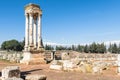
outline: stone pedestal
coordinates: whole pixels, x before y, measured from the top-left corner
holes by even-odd
[[[42,40],[42,28],[41,30],[42,26],[41,24],[42,22],[41,23],[42,15],[42,10],[41,10],[39,5],[35,4],[29,4],[25,6],[25,13],[26,19],[25,38],[25,46],[24,50],[25,50],[23,53],[23,58],[20,62],[20,63],[29,64],[36,64],[45,63],[44,57],[43,53],[44,55],[44,50]]]
[[[30,64],[45,64],[46,63],[44,55],[44,51],[24,51],[23,55],[23,59],[19,62],[21,63],[29,65]]]

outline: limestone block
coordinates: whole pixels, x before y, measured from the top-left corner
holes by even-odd
[[[81,61],[80,60],[79,58],[74,58],[76,59],[71,59],[71,62],[76,65],[79,65]]]
[[[26,80],[46,80],[47,76],[45,75],[41,75],[36,74],[32,75],[28,75],[26,76]]]
[[[10,60],[12,58],[12,54],[8,54],[7,59],[8,60]]]
[[[24,80],[21,78],[12,77],[14,78],[9,78],[3,80]]]
[[[50,69],[57,70],[62,70],[63,69],[62,65],[52,65],[54,64],[50,65]]]
[[[120,54],[118,54],[117,59],[119,62],[120,60]]]
[[[86,73],[87,72],[85,66],[83,65],[79,67],[78,66],[78,70],[84,73]]]
[[[61,53],[61,59],[64,60],[70,60],[70,58],[69,53],[65,52],[63,53]]]
[[[53,60],[51,64],[56,65],[62,65],[64,63],[59,60]]]
[[[73,69],[75,66],[71,61],[67,60],[63,62],[63,69],[66,70]]]
[[[17,56],[15,57],[20,58],[21,56],[21,54],[19,53],[15,55]]]
[[[3,59],[7,59],[7,54],[4,54],[2,58]]]
[[[15,53],[11,56],[16,57],[16,53]]]
[[[53,60],[51,64],[56,65],[57,65],[58,61],[57,60]]]
[[[98,66],[94,66],[92,69],[92,73],[95,74],[95,73],[100,74],[102,73],[102,69]]]
[[[91,73],[92,71],[92,65],[88,64],[86,64],[85,67],[86,67],[86,71],[87,73]]]
[[[31,56],[32,57],[30,52],[24,52],[23,55],[23,61],[30,60]]]
[[[119,75],[120,71],[120,67],[117,68],[117,72]]]
[[[13,56],[10,60],[10,62],[15,62],[16,64],[16,61],[14,57]]]
[[[20,63],[29,64],[28,62],[30,61],[31,57],[31,53],[29,52],[24,52],[23,54],[23,58],[20,62]]]
[[[4,67],[6,68],[2,69],[2,78],[5,79],[15,77],[20,78],[20,71],[18,66],[7,66],[9,67]]]

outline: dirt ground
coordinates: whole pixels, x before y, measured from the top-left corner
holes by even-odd
[[[0,72],[4,67],[12,65],[16,65],[20,67],[21,72],[21,76],[24,77],[27,75],[34,74],[40,74],[45,75],[47,76],[47,80],[120,80],[120,75],[117,75],[116,73],[116,69],[115,67],[111,67],[110,69],[103,71],[103,74],[96,74],[88,73],[72,72],[66,72],[62,71],[50,70],[49,67],[50,64],[46,64],[34,65],[27,65],[19,64],[11,63],[3,61],[0,61]]]

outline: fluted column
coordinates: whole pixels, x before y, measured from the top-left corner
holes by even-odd
[[[37,24],[36,20],[37,22],[37,18],[38,17],[34,16],[34,25],[33,23],[34,29],[34,40],[33,38],[34,42],[34,49],[38,48],[37,47],[36,43],[37,44],[36,40],[37,42],[37,35],[36,37],[37,32],[36,31]]]
[[[29,20],[29,43],[30,51],[32,49],[33,45],[33,14],[30,13]]]
[[[28,19],[29,15],[27,14],[25,14],[26,19],[24,20],[26,20],[25,27],[25,51],[29,50],[28,49],[28,37],[29,33],[28,35],[29,31],[28,33],[29,29],[29,17]]]
[[[40,13],[38,16],[38,51],[42,46],[41,42],[42,43],[41,39],[42,41],[41,34],[41,19],[42,15]]]

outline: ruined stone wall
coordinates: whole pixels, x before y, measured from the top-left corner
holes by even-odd
[[[18,52],[10,51],[11,52],[5,51],[0,51],[0,60],[4,60],[12,62],[19,63],[22,57],[22,52]]]

